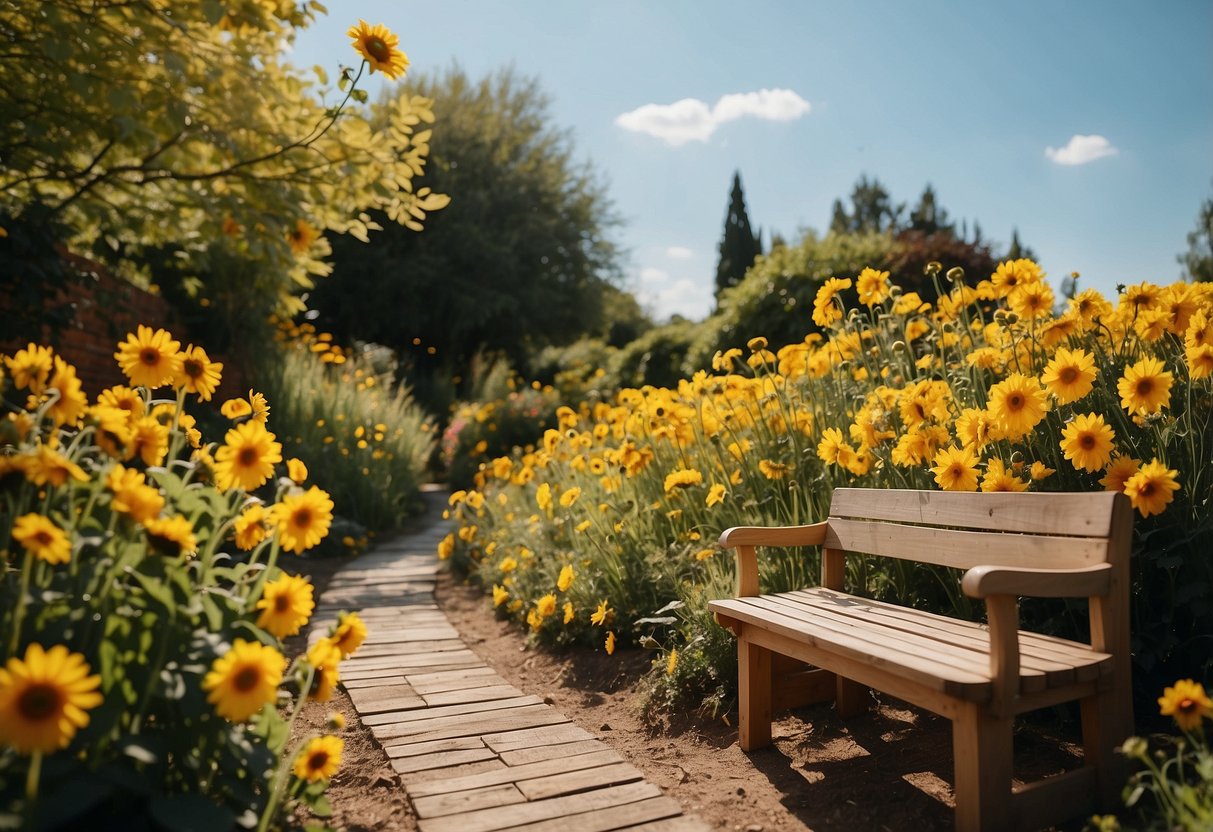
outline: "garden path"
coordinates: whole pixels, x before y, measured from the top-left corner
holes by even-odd
[[[313,642],[327,632],[340,610],[360,610],[370,635],[356,654],[341,665],[341,681],[361,719],[385,749],[418,818],[420,832],[490,832],[509,829],[543,830],[688,832],[710,828],[701,819],[682,814],[681,807],[606,744],[537,697],[512,686],[466,645],[434,601],[438,542],[449,529],[440,517],[442,492],[428,492],[429,517],[409,533],[384,542],[334,575],[318,602],[309,638]]]

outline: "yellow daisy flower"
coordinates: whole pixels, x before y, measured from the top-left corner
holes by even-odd
[[[831,277],[820,287],[815,297],[813,306],[812,321],[820,327],[826,328],[842,319],[843,315],[842,301],[837,298],[842,291],[851,287],[852,282],[849,278],[843,279]]]
[[[859,301],[870,307],[881,303],[888,298],[890,290],[889,281],[889,272],[876,270],[871,268],[864,268],[856,280],[856,285]]]
[[[409,65],[408,57],[399,47],[398,37],[381,24],[370,25],[360,18],[358,26],[349,28],[347,35],[353,39],[352,45],[368,63],[372,72],[380,71],[393,80],[406,72]]]
[[[170,518],[156,518],[146,522],[144,526],[153,549],[171,557],[193,554],[197,549],[197,543],[192,526],[187,518],[180,514]]]
[[[1190,679],[1176,681],[1174,686],[1165,688],[1163,696],[1158,699],[1161,715],[1173,717],[1181,729],[1190,731],[1200,726],[1203,718],[1213,718],[1213,703],[1206,693],[1202,685]]]
[[[105,482],[107,488],[113,492],[111,504],[112,509],[129,516],[139,523],[146,523],[157,517],[165,504],[164,499],[156,488],[146,484],[144,473],[115,464],[107,474]]]
[[[331,779],[339,768],[344,745],[341,739],[331,734],[311,739],[298,753],[293,764],[293,772],[297,777],[310,783]]]
[[[724,485],[716,483],[711,486],[705,498],[705,503],[707,507],[713,507],[723,502],[726,496],[726,489]]]
[[[64,645],[56,645],[45,651],[40,644],[34,643],[28,646],[23,657],[12,656],[0,671],[0,745],[12,746],[21,754],[50,753],[67,746],[78,730],[86,727],[89,721],[87,711],[100,705],[104,699],[97,689],[102,681],[99,675],[89,675],[90,667],[82,655],[70,652]]]
[[[677,469],[666,476],[664,482],[664,491],[668,494],[677,489],[682,489],[701,484],[703,481],[703,477],[702,473],[695,469]]]
[[[607,634],[605,642],[605,650],[608,655],[612,655],[615,650],[616,642],[616,638],[614,632],[612,631]]]
[[[180,370],[181,356],[179,351],[180,342],[173,340],[171,334],[162,329],[153,330],[140,324],[134,334],[128,333],[126,340],[118,344],[118,351],[113,355],[133,386],[153,388],[171,384]]]
[[[313,485],[308,491],[285,496],[280,502],[271,508],[271,518],[278,528],[282,549],[298,554],[317,545],[327,534],[332,520],[334,503],[326,492]]]
[[[341,612],[338,617],[338,621],[329,637],[344,658],[348,658],[363,644],[368,634],[367,627],[359,615],[353,612]]]
[[[1124,493],[1129,497],[1132,504],[1139,512],[1144,517],[1162,513],[1173,498],[1173,492],[1179,489],[1178,471],[1168,468],[1156,458],[1142,467],[1125,482]]]
[[[1007,470],[1002,460],[998,457],[993,457],[987,461],[986,472],[982,478],[980,491],[988,493],[999,492],[1023,492],[1028,490],[1028,484]]]
[[[1036,379],[1016,372],[990,388],[988,410],[1008,439],[1017,439],[1027,434],[1043,419],[1047,411],[1045,392]]]
[[[1062,404],[1074,402],[1086,396],[1091,390],[1097,374],[1092,355],[1081,349],[1072,350],[1062,347],[1057,350],[1042,374],[1042,380],[1049,392]]]
[[[280,639],[297,634],[310,617],[314,608],[314,587],[305,579],[297,575],[283,574],[278,579],[266,583],[255,608],[261,612],[255,624]]]
[[[286,663],[285,658],[274,648],[255,642],[249,642],[238,638],[227,652],[214,661],[202,684],[203,689],[208,692],[208,699],[220,716],[234,722],[246,721],[264,706],[275,701]]]
[[[87,396],[83,393],[81,382],[77,376],[75,368],[56,355],[53,361],[54,371],[46,384],[46,390],[54,389],[59,392],[59,397],[47,410],[55,425],[76,426],[88,407]]]
[[[314,669],[312,684],[307,697],[316,701],[325,702],[329,700],[339,680],[339,666],[341,659],[341,651],[330,638],[322,638],[310,647],[305,657]]]
[[[952,445],[937,452],[933,460],[935,464],[931,469],[935,476],[935,481],[942,489],[950,491],[976,491],[978,486],[977,458],[971,450]]]
[[[297,220],[295,226],[287,232],[286,236],[292,252],[297,255],[305,255],[311,247],[313,242],[320,237],[320,232],[306,220],[301,218]]]
[[[67,563],[71,557],[71,540],[67,534],[47,517],[36,513],[28,513],[17,518],[13,525],[11,533],[12,538],[30,553],[33,557],[53,565]]]
[[[602,625],[606,623],[609,617],[613,617],[613,612],[608,605],[608,601],[604,599],[599,604],[595,612],[591,614],[591,622],[595,625]]]
[[[1155,358],[1146,357],[1125,369],[1125,373],[1118,382],[1118,392],[1121,398],[1121,405],[1130,415],[1148,415],[1158,412],[1169,403],[1173,375],[1165,370],[1163,362]]]
[[[1105,470],[1105,476],[1100,480],[1100,484],[1108,491],[1124,491],[1126,482],[1140,470],[1141,460],[1122,455],[1118,455],[1112,459]]]
[[[23,458],[22,466],[28,480],[37,486],[50,485],[57,487],[63,486],[69,478],[81,482],[86,482],[90,479],[83,469],[48,445],[39,444],[32,455]]]
[[[45,388],[47,380],[53,368],[53,351],[48,347],[31,343],[26,348],[4,358],[4,363],[8,366],[12,379],[13,386],[18,389],[28,388],[34,395],[41,394]]]
[[[254,503],[245,510],[234,522],[235,543],[238,548],[244,551],[249,551],[256,547],[267,536],[268,530],[266,526],[269,516],[262,503]]]
[[[1062,438],[1059,444],[1065,458],[1070,460],[1075,468],[1087,471],[1095,471],[1104,468],[1108,463],[1114,450],[1115,433],[1100,414],[1090,413],[1083,415],[1078,415],[1066,425],[1062,432]]]
[[[566,564],[562,569],[558,577],[557,584],[559,591],[566,592],[572,584],[575,577],[574,567],[570,564]]]
[[[181,355],[180,369],[174,378],[174,386],[185,389],[187,393],[198,395],[201,401],[209,401],[221,380],[222,363],[211,361],[202,347],[196,347],[191,344]]]
[[[238,425],[227,432],[224,445],[215,452],[215,476],[217,485],[224,490],[238,487],[251,492],[264,484],[273,474],[275,464],[282,461],[281,447],[273,433],[267,431],[261,422],[253,420]]]

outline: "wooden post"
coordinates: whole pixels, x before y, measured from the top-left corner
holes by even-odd
[[[835,708],[840,717],[848,718],[867,711],[871,699],[868,688],[842,676],[836,675]],[[845,553],[840,550],[822,547],[822,586],[832,590],[845,591]]]
[[[953,741],[955,792],[955,819],[957,832],[998,832],[1013,828],[1011,808],[1012,756],[1012,720],[1010,716],[996,717],[975,703],[963,702],[953,721]]]
[[[739,689],[739,745],[744,752],[764,747],[771,743],[772,695],[771,652],[767,649],[754,644],[747,639],[744,629],[738,641]]]

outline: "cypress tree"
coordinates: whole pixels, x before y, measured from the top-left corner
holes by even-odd
[[[722,238],[719,247],[719,258],[716,277],[716,298],[724,289],[738,284],[761,251],[760,239],[752,230],[746,209],[739,172],[735,172]]]

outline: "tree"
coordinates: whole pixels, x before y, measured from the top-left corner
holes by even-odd
[[[928,234],[944,231],[951,233],[954,227],[948,222],[948,212],[937,204],[936,196],[932,187],[929,183],[924,189],[918,204],[910,213],[910,229]]]
[[[1036,259],[1035,253],[1028,247],[1023,245],[1018,234],[1017,228],[1013,228],[1012,239],[1005,258],[1009,260],[1024,259]]]
[[[725,289],[738,284],[761,251],[761,243],[759,237],[753,233],[746,209],[739,172],[735,172],[721,241],[718,248],[720,254],[716,276],[716,298]]]
[[[865,173],[854,186],[851,196],[852,211],[848,214],[840,201],[835,200],[830,230],[834,233],[879,233],[895,230],[900,227],[900,219],[905,209],[905,203],[893,205],[889,194],[877,179],[869,180]]]
[[[326,271],[324,230],[365,238],[373,227],[364,209],[375,207],[381,217],[413,227],[444,200],[411,184],[426,161],[429,131],[414,132],[414,125],[433,120],[423,99],[396,101],[394,112],[377,114],[381,129],[373,131],[359,103],[366,95],[355,86],[370,64],[343,70],[336,93],[319,67],[309,79],[281,59],[282,50],[321,8],[316,2],[196,3],[11,0],[0,20],[0,112],[0,221],[21,222],[32,216],[45,217],[67,228],[69,247],[137,278],[157,248],[194,289],[223,275],[216,265],[233,257],[256,265],[250,290],[263,289],[287,309],[298,309],[297,293]]]
[[[1180,264],[1184,266],[1184,277],[1189,280],[1206,282],[1213,281],[1213,196],[1203,202],[1197,219],[1196,228],[1187,235],[1188,251],[1178,257]]]
[[[421,236],[388,227],[364,247],[345,240],[334,240],[334,272],[308,299],[319,315],[318,323],[341,339],[373,341],[399,349],[415,380],[437,373],[462,376],[473,356],[482,351],[502,351],[519,367],[543,345],[566,343],[605,329],[603,299],[607,286],[619,277],[619,253],[608,232],[619,222],[592,167],[575,161],[571,136],[553,125],[549,102],[537,82],[504,69],[475,82],[456,66],[436,76],[413,75],[392,100],[431,99],[442,129],[434,137],[426,183],[452,197],[451,207],[434,216]]]

